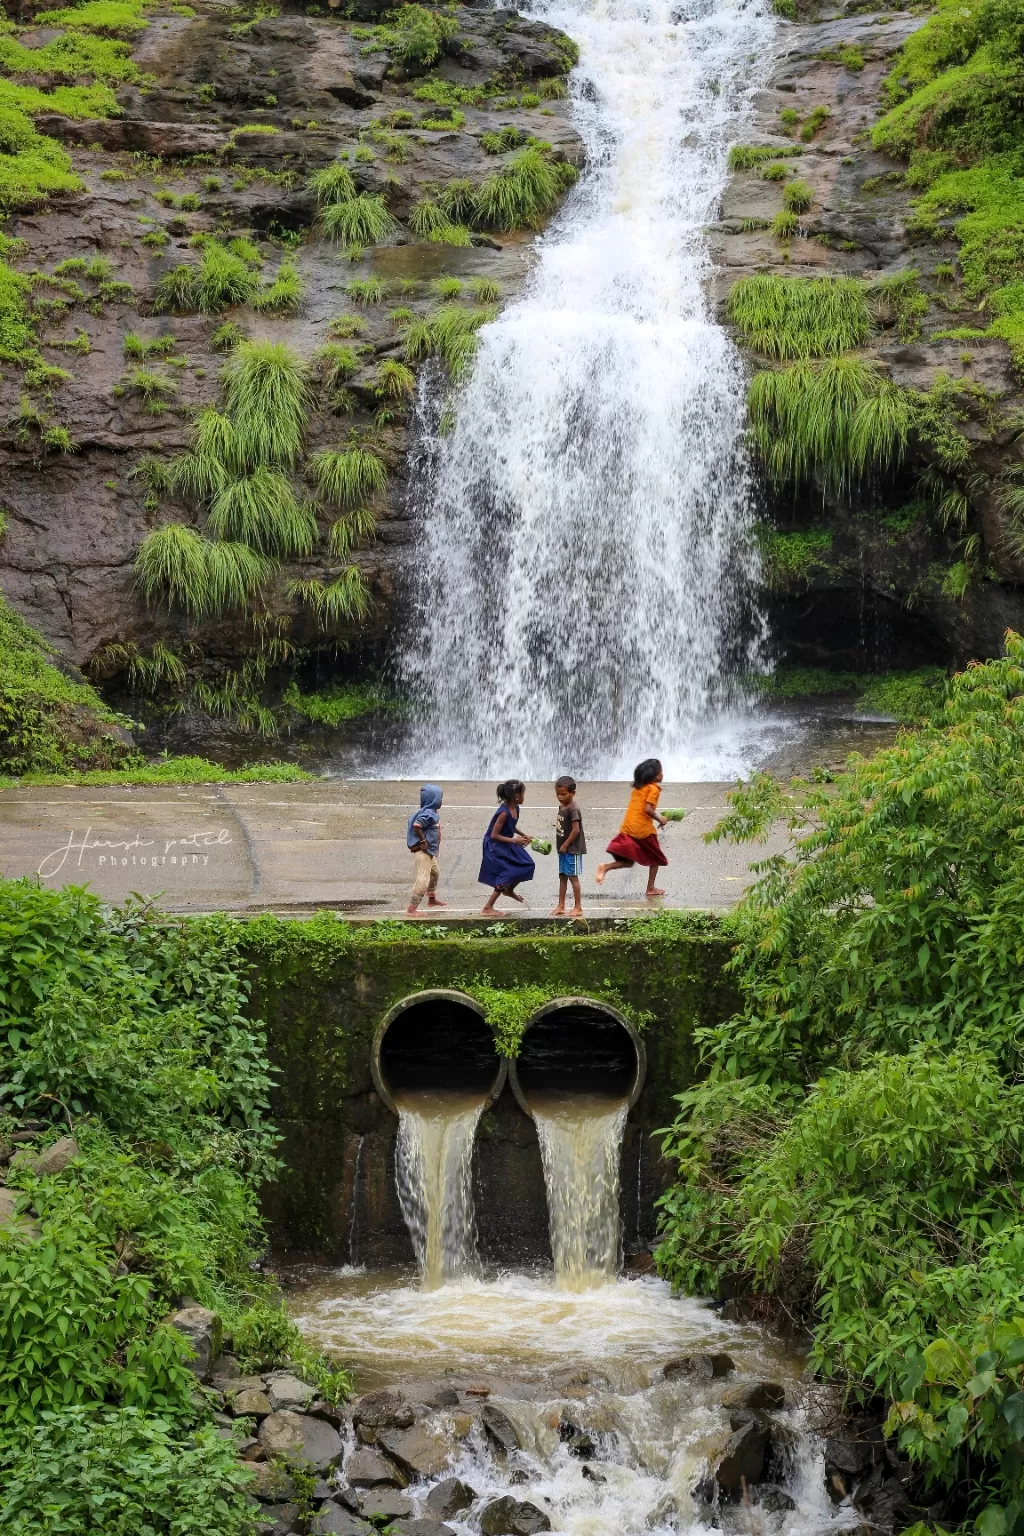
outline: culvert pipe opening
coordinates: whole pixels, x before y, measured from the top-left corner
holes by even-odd
[[[437,990],[415,994],[392,1009],[380,1024],[374,1040],[370,1066],[379,1094],[400,1119],[395,1158],[397,1193],[425,1286],[434,1288],[471,1270],[476,1263],[476,1237],[472,1182],[472,1163],[476,1129],[482,1112],[498,1095],[504,1085],[507,1064],[499,1057],[480,1005],[463,993]]]
[[[617,1271],[620,1255],[620,1155],[627,1114],[642,1089],[646,1064],[644,1048],[633,1026],[611,1006],[580,997],[558,999],[539,1010],[527,1024],[517,1058],[510,1065],[510,1080],[517,1100],[536,1125],[544,1171],[551,1243],[557,1285],[565,1289],[580,1290],[606,1282]]]

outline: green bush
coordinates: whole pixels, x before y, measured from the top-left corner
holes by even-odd
[[[745,343],[766,356],[788,359],[836,355],[861,345],[871,336],[872,322],[864,285],[846,277],[806,278],[761,274],[735,282],[729,293],[727,304],[729,318],[737,327]]]

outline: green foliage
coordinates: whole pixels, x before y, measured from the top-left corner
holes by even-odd
[[[776,213],[770,222],[770,227],[774,236],[781,241],[786,242],[799,232],[799,220],[796,213],[787,208]]]
[[[411,361],[420,361],[430,356],[440,357],[454,380],[460,378],[471,364],[475,356],[479,328],[493,319],[495,311],[486,309],[468,310],[456,304],[447,304],[427,318],[413,322],[407,329],[404,340],[406,356]]]
[[[539,149],[529,146],[519,151],[480,185],[476,201],[476,218],[486,227],[507,231],[523,228],[537,228],[557,203],[565,184],[559,173]]]
[[[1024,1308],[1024,1225],[1020,1217],[1022,1017],[1021,763],[1024,759],[1024,639],[1010,632],[1005,658],[973,666],[950,683],[944,703],[934,679],[927,723],[870,760],[856,759],[826,790],[795,783],[789,795],[765,774],[735,792],[731,814],[713,836],[761,837],[774,819],[785,817],[796,840],[788,854],[769,857],[734,916],[732,976],[742,1000],[736,1016],[697,1032],[707,1078],[681,1097],[679,1116],[665,1143],[681,1174],[663,1204],[665,1235],[658,1262],[676,1281],[701,1291],[726,1284],[771,1295],[813,1327],[812,1364],[897,1398],[889,1426],[932,1476],[951,1484],[969,1474],[977,1501],[994,1485],[1010,1503],[1021,1495],[1018,1406]]]
[[[38,133],[26,112],[13,102],[5,104],[4,93],[0,90],[0,209],[12,210],[36,206],[52,193],[78,190],[82,184],[73,171],[69,155],[57,141]],[[51,104],[43,97],[47,107]]]
[[[305,579],[289,584],[288,593],[290,598],[297,599],[314,611],[320,628],[328,632],[343,623],[364,619],[373,605],[369,589],[358,566],[351,564],[328,582],[318,579]]]
[[[495,987],[486,977],[475,978],[466,990],[483,1006],[486,1022],[494,1034],[496,1050],[500,1056],[513,1057],[518,1055],[526,1026],[533,1014],[558,993],[538,985],[528,984],[510,988]]]
[[[317,520],[309,506],[298,503],[287,475],[280,468],[260,463],[251,472],[229,480],[211,499],[207,527],[219,540],[235,540],[265,554],[283,558],[302,557],[310,555],[317,541]]]
[[[394,709],[394,700],[378,685],[350,684],[337,684],[310,694],[302,694],[294,680],[283,693],[282,702],[298,714],[315,723],[335,728],[345,722]]]
[[[309,468],[319,493],[328,503],[345,508],[354,508],[386,491],[388,481],[387,470],[378,455],[369,448],[352,447],[342,450],[320,450],[312,455],[309,461]]]
[[[284,260],[279,267],[271,284],[258,289],[251,301],[251,307],[258,312],[277,315],[294,314],[299,309],[305,290],[304,281],[295,263],[290,260]]]
[[[468,285],[476,301],[481,304],[492,304],[497,302],[501,295],[500,285],[494,280],[486,277],[473,277],[469,279]]]
[[[220,242],[210,239],[203,244],[200,262],[184,264],[170,270],[159,279],[153,295],[153,312],[161,312],[214,314],[234,305],[244,304],[252,300],[260,286],[259,275],[255,263]]]
[[[786,157],[797,156],[803,152],[799,146],[766,146],[734,145],[730,151],[728,164],[731,170],[741,170],[752,169],[765,163]]]
[[[361,507],[354,507],[333,522],[328,532],[327,541],[329,551],[338,559],[344,559],[357,547],[373,538],[376,532],[377,516],[373,508]]]
[[[326,234],[347,244],[365,246],[376,245],[387,239],[398,227],[388,210],[382,195],[363,193],[344,201],[330,202],[323,207],[320,218],[322,227]]]
[[[376,37],[411,71],[421,71],[436,62],[455,40],[458,26],[453,17],[414,3],[405,5],[397,11],[393,25],[375,28]]]
[[[831,116],[830,108],[826,105],[820,103],[808,115],[801,128],[800,135],[802,141],[811,142]]]
[[[237,769],[229,769],[200,757],[185,756],[163,758],[118,769],[69,770],[64,772],[26,772],[17,782],[31,786],[78,784],[97,787],[121,785],[180,785],[218,783],[278,783],[307,782],[314,776],[290,763],[264,762]]]
[[[800,178],[789,183],[785,188],[783,194],[783,202],[786,209],[796,213],[802,213],[809,210],[814,200],[813,190],[807,182]]]
[[[872,712],[892,717],[904,723],[918,724],[936,715],[945,699],[946,677],[940,668],[926,667],[907,673],[887,673],[870,679],[858,703],[858,710],[863,713]]]
[[[340,162],[336,161],[312,175],[307,182],[307,186],[315,195],[320,205],[351,201],[357,194],[356,184],[350,170]]]
[[[236,346],[222,369],[225,409],[234,424],[242,454],[249,464],[275,464],[289,467],[295,463],[301,450],[309,401],[309,390],[306,368],[300,357],[285,344],[262,341],[243,341]]]
[[[761,274],[738,281],[730,290],[727,303],[729,318],[738,328],[745,343],[766,356],[782,359],[820,357],[839,354],[863,344],[871,335],[872,321],[863,284],[846,277],[804,278]]]
[[[0,361],[11,362],[23,361],[34,354],[36,343],[34,324],[27,300],[31,289],[28,280],[0,259]]]
[[[387,292],[386,285],[383,279],[375,277],[364,279],[352,279],[344,285],[346,293],[353,303],[361,305],[375,305],[383,302]]]
[[[244,608],[274,572],[273,562],[244,544],[207,541],[197,530],[181,523],[168,523],[148,534],[137,551],[135,561],[136,580],[145,602],[154,604],[164,601],[198,618]]]
[[[44,1413],[32,1432],[2,1464],[5,1493],[4,1533],[8,1536],[88,1536],[101,1529],[110,1536],[206,1536],[214,1528],[219,1536],[250,1536],[253,1521],[247,1492],[253,1472],[237,1459],[234,1447],[209,1426],[188,1437],[161,1419],[147,1416],[134,1407],[96,1414],[75,1407],[62,1413]]]
[[[505,153],[520,146],[524,142],[526,137],[516,125],[506,125],[496,131],[489,131],[482,134],[480,138],[480,144],[486,153],[496,155]]]
[[[354,349],[337,342],[329,342],[320,347],[315,355],[315,362],[320,378],[328,389],[337,389],[359,369],[360,363]]]
[[[919,288],[919,273],[914,269],[906,269],[876,280],[870,287],[876,317],[882,325],[895,323],[898,327],[901,340],[908,342],[917,339],[921,331],[921,321],[929,306],[928,298]]]
[[[121,743],[113,729],[120,719],[108,709],[94,689],[85,682],[74,682],[53,664],[52,653],[42,638],[11,610],[0,595],[0,770],[9,774],[112,767],[130,756],[130,749]]]
[[[387,359],[378,366],[374,386],[374,392],[379,398],[399,404],[413,396],[415,386],[415,375],[406,365],[392,359]]]
[[[766,584],[771,588],[789,587],[796,583],[806,583],[816,571],[828,569],[828,558],[833,542],[833,534],[829,530],[782,533],[762,527],[759,538],[762,560],[762,571]]]

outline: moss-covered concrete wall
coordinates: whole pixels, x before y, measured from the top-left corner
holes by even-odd
[[[410,993],[436,987],[472,989],[474,980],[506,989],[533,983],[554,993],[612,999],[633,1017],[648,1015],[642,1031],[648,1059],[647,1081],[627,1124],[622,1166],[624,1244],[627,1254],[645,1248],[656,1231],[655,1203],[669,1174],[652,1134],[673,1118],[673,1099],[695,1076],[694,1028],[732,1013],[736,999],[722,973],[729,946],[715,936],[645,937],[616,933],[380,939],[325,917],[309,923],[261,919],[249,925],[254,972],[252,1010],[267,1022],[270,1053],[279,1075],[273,1107],[283,1138],[284,1175],[265,1195],[271,1242],[278,1253],[344,1263],[388,1264],[412,1258],[394,1187],[394,1147],[398,1122],[373,1089],[369,1062],[374,1032],[387,1010]],[[550,1258],[542,1174],[535,1128],[507,1088],[479,1125],[475,1185],[481,1254],[497,1262],[533,1262]]]

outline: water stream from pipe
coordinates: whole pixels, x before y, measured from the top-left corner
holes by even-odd
[[[411,1237],[424,1286],[432,1288],[469,1273],[476,1263],[476,1231],[472,1184],[472,1161],[476,1130],[486,1098],[424,1091],[395,1098],[400,1120],[396,1151],[396,1178],[399,1203]]]
[[[478,360],[457,402],[457,426],[450,437],[433,439],[422,479],[419,618],[401,667],[419,709],[408,766],[455,777],[490,776],[513,765],[526,778],[566,771],[599,778],[624,776],[637,758],[657,750],[671,778],[727,777],[742,757],[730,712],[742,702],[742,675],[759,665],[763,631],[755,597],[757,569],[751,490],[742,445],[746,385],[737,353],[713,317],[705,288],[710,266],[705,233],[724,187],[728,146],[739,134],[747,106],[770,64],[774,21],[759,0],[534,0],[527,12],[566,31],[580,46],[580,63],[572,78],[573,120],[585,143],[588,169],[540,246],[538,264],[521,297],[481,332]]]
[[[606,1283],[618,1270],[620,1246],[620,1153],[628,1106],[626,1101],[579,1095],[532,1095],[530,1105],[538,1135],[544,1172],[555,1279],[558,1288],[575,1291]]]

